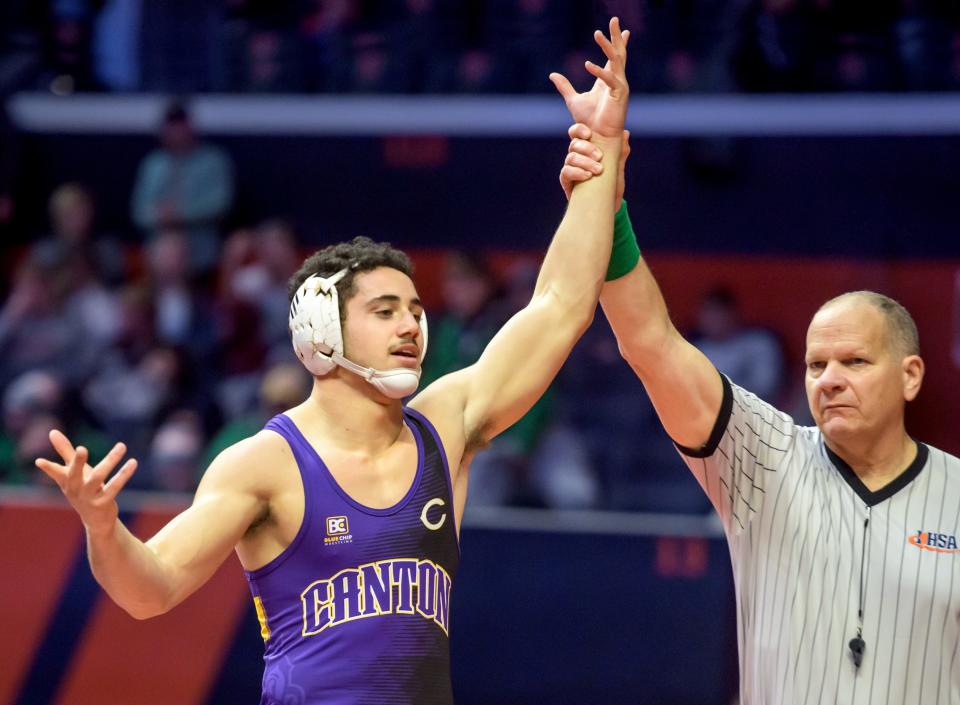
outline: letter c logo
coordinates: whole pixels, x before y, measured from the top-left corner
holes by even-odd
[[[430,508],[434,506],[445,506],[444,500],[439,498],[433,498],[425,504],[421,513],[421,520],[425,527],[434,531],[438,530],[444,525],[446,517],[446,512],[444,512],[440,515],[440,519],[436,522],[432,522],[429,520],[427,515]]]

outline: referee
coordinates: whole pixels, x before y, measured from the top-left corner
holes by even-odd
[[[638,250],[624,205],[616,217],[613,260],[622,275],[604,286],[601,301],[624,356],[646,388],[664,426],[722,519],[733,565],[737,601],[741,705],[960,705],[960,459],[909,437],[904,426],[904,406],[919,394],[924,372],[916,326],[909,313],[896,301],[875,292],[851,292],[830,300],[815,313],[807,331],[805,387],[816,427],[804,427],[724,376],[672,324],[659,288]],[[565,188],[588,177],[600,157],[587,142],[589,130],[578,124],[569,131],[574,140],[561,179]]]

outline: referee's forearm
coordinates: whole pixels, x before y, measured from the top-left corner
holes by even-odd
[[[668,343],[679,334],[670,319],[665,302],[658,286],[645,262],[641,259],[631,272],[604,285],[600,298],[604,312],[616,336],[622,356],[633,366],[642,370],[655,366],[670,348]]]

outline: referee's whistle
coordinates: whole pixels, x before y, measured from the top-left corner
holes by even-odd
[[[863,639],[858,636],[850,640],[849,646],[855,667],[859,668],[861,666],[865,649],[865,643]]]

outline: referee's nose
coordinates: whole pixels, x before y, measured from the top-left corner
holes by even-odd
[[[843,391],[848,385],[846,373],[842,364],[836,360],[830,360],[816,381],[815,386],[818,391],[829,398],[839,392]]]

